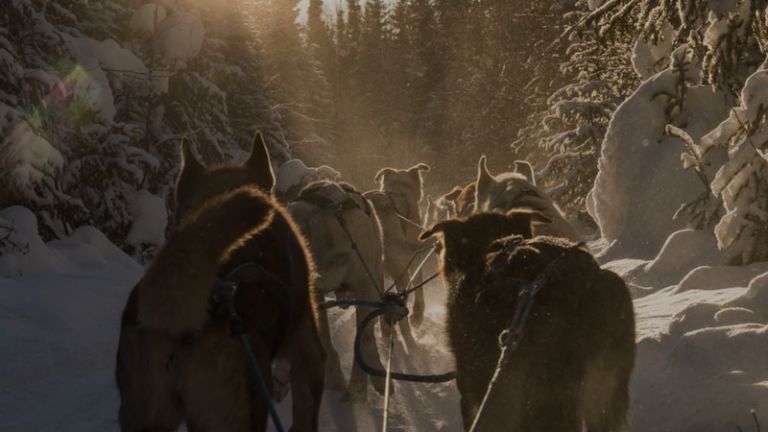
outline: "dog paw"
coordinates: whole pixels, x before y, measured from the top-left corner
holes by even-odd
[[[343,374],[339,368],[329,368],[326,372],[325,389],[330,390],[336,391],[343,392],[347,390],[347,384]]]
[[[413,328],[419,328],[422,324],[424,320],[423,310],[419,315],[418,311],[414,310],[414,313],[409,317],[410,323]]]
[[[273,394],[273,398],[278,402],[282,401],[287,395],[290,389],[290,364],[280,361],[273,363],[272,368]]]
[[[384,378],[378,377],[371,377],[371,383],[375,391],[381,395],[384,395],[385,391],[386,383]],[[394,392],[394,386],[390,385],[390,391],[392,395]]]
[[[362,380],[355,380],[351,381],[344,393],[341,400],[345,402],[366,403],[368,399],[367,384],[367,380],[363,378]]]
[[[340,400],[341,402],[348,403],[361,404],[366,405],[368,401],[367,393],[365,390],[353,389],[350,388],[345,391],[342,396]]]

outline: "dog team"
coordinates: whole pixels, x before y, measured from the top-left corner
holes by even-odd
[[[176,227],[130,294],[122,316],[116,371],[120,399],[119,424],[124,432],[175,431],[184,423],[190,432],[267,430],[268,402],[253,383],[253,372],[240,340],[233,336],[233,312],[218,301],[214,288],[223,282],[238,286],[231,301],[254,355],[254,362],[275,401],[292,394],[292,432],[317,431],[321,401],[325,388],[343,391],[350,400],[365,400],[369,386],[383,394],[385,380],[370,376],[355,364],[343,366],[332,342],[327,311],[320,306],[330,294],[337,300],[379,301],[387,276],[399,293],[425,279],[421,266],[413,265],[413,257],[439,239],[439,271],[446,291],[446,337],[454,359],[464,430],[517,432],[619,432],[625,428],[629,404],[628,387],[635,354],[634,312],[628,289],[618,276],[600,268],[577,233],[545,191],[537,187],[531,164],[516,160],[514,171],[493,175],[481,156],[476,179],[434,200],[423,196],[424,175],[431,169],[424,163],[405,169],[384,168],[373,176],[380,188],[365,193],[341,181],[341,175],[330,167],[308,168],[299,160],[291,160],[274,172],[264,137],[257,133],[248,159],[241,164],[207,168],[198,161],[188,141],[181,142],[181,166],[172,203]],[[380,335],[398,332],[409,352],[419,348],[413,332],[425,321],[424,291],[416,289],[410,315],[393,326],[379,321]],[[500,368],[505,330],[522,309],[526,315],[513,350]],[[361,353],[372,366],[383,370],[372,325],[361,334]],[[356,306],[358,328],[371,308]],[[351,367],[348,383],[343,370]]]

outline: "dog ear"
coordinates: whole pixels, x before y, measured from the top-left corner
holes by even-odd
[[[478,172],[476,181],[475,196],[474,202],[475,212],[478,212],[482,210],[481,208],[483,196],[491,185],[494,183],[495,179],[489,171],[487,167],[487,160],[485,155],[482,155],[478,163]]]
[[[536,225],[547,224],[552,222],[550,218],[538,211],[531,209],[516,209],[505,213],[508,221],[508,229],[515,234],[528,238],[533,237],[534,232],[534,228]]]
[[[463,191],[463,187],[457,186],[448,193],[443,196],[443,199],[449,201],[455,201],[460,195]]]
[[[430,167],[430,166],[424,163],[419,163],[419,164],[409,169],[409,171],[424,172],[429,172],[431,168]]]
[[[532,226],[539,225],[549,224],[553,222],[552,219],[541,212],[533,209],[515,209],[508,212],[507,211],[507,215],[513,219],[518,220],[523,220]]]
[[[517,160],[514,162],[515,172],[521,174],[528,179],[531,184],[536,185],[535,175],[534,170],[532,166],[528,161],[524,160]]]
[[[329,166],[325,165],[320,165],[322,166],[317,167],[318,172],[325,176],[328,179],[335,181],[340,181],[342,176],[340,172],[333,168]]]
[[[448,220],[446,221],[438,222],[428,229],[421,233],[419,237],[420,240],[425,240],[430,237],[436,234],[441,232],[445,232],[460,224],[460,223],[454,220]]]
[[[391,168],[384,168],[379,171],[375,174],[374,181],[376,182],[380,182],[385,175],[396,172]]]
[[[261,133],[257,132],[254,138],[250,155],[245,164],[246,169],[258,177],[259,182],[259,186],[268,191],[272,189],[275,183],[275,176],[271,164],[271,160],[266,143]]]
[[[182,137],[180,147],[180,175],[193,175],[202,173],[205,171],[205,167],[199,162],[193,151],[191,142],[189,141],[187,137]]]
[[[479,160],[478,164],[477,187],[479,188],[483,185],[494,180],[494,179],[487,167],[487,159],[485,155],[482,155]]]

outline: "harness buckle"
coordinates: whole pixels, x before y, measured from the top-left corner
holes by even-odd
[[[211,300],[214,310],[225,311],[229,318],[230,324],[230,332],[235,337],[246,334],[246,330],[244,322],[235,309],[235,303],[234,298],[238,288],[238,284],[232,281],[216,278],[214,284],[211,296]]]
[[[384,316],[388,324],[392,325],[408,316],[410,312],[408,308],[406,307],[404,299],[398,293],[388,293],[383,296],[384,310]]]

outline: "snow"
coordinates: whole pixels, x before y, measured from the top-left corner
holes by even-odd
[[[692,201],[706,189],[696,175],[685,170],[680,161],[683,145],[680,140],[665,133],[667,124],[683,125],[683,129],[696,141],[711,130],[727,116],[727,109],[720,94],[707,86],[691,86],[686,89],[685,102],[680,112],[673,111],[672,118],[667,117],[670,100],[663,94],[674,95],[678,93],[677,83],[680,77],[678,72],[670,68],[648,79],[618,108],[609,124],[598,165],[599,171],[588,201],[588,210],[598,223],[604,240],[614,245],[606,253],[608,258],[628,257],[648,259],[657,252],[671,233],[685,227],[685,220],[672,220],[681,204]],[[697,79],[695,67],[689,67],[687,79]]]
[[[676,33],[672,25],[667,20],[662,27],[657,41],[648,41],[643,38],[638,38],[635,43],[633,50],[631,61],[634,68],[638,75],[644,80],[650,78],[661,70],[660,66],[667,66],[662,62],[668,58],[672,51],[674,39],[676,37]]]
[[[736,426],[751,424],[750,409],[756,408],[758,417],[765,418],[764,407],[768,397],[764,383],[768,375],[764,360],[767,353],[768,322],[764,300],[768,268],[764,264],[761,269],[735,267],[709,272],[703,280],[714,279],[706,287],[683,289],[671,286],[636,300],[638,350],[632,388],[632,412],[631,431],[693,431],[736,430]],[[689,281],[693,274],[701,271],[697,269],[686,277]]]
[[[156,51],[159,53],[174,66],[174,69],[181,69],[185,68],[188,61],[192,59],[200,52],[204,39],[205,33],[205,29],[202,22],[199,17],[192,14],[180,12],[177,12],[172,14],[159,24],[153,41]]]
[[[69,270],[69,261],[57,251],[48,247],[38,235],[38,228],[36,216],[28,209],[20,206],[14,206],[0,211],[0,223],[12,229],[9,240],[25,250],[24,254],[3,253],[0,257],[4,271],[3,276],[34,274],[46,272],[63,272]]]
[[[730,260],[750,262],[756,259],[763,259],[767,256],[763,240],[759,236],[768,217],[765,211],[765,187],[761,179],[765,174],[765,153],[756,154],[755,143],[764,143],[768,138],[768,130],[760,123],[763,107],[768,105],[768,70],[764,64],[747,79],[741,93],[741,104],[730,111],[729,117],[702,138],[701,148],[705,151],[723,151],[727,149],[727,161],[721,164],[711,183],[713,193],[721,198],[726,212],[714,229],[721,249],[725,250]],[[743,133],[748,128],[750,134]]]
[[[148,70],[144,63],[131,51],[122,47],[115,41],[111,39],[100,41],[85,37],[71,37],[64,35],[64,40],[80,64],[69,77],[74,83],[74,96],[92,110],[98,113],[104,123],[109,124],[113,121],[117,111],[115,105],[112,85],[107,76],[107,72],[115,75],[115,85],[128,81],[134,81],[148,78]]]
[[[133,219],[130,230],[126,238],[126,243],[137,246],[144,244],[158,246],[164,243],[168,218],[168,213],[166,209],[166,200],[162,197],[152,194],[145,190],[141,190],[132,193],[128,200],[129,202],[129,211]]]
[[[642,267],[642,272],[635,277],[634,282],[644,285],[661,286],[666,286],[680,281],[687,271],[697,265],[713,265],[722,264],[723,260],[714,235],[705,231],[689,229],[682,229],[671,234],[656,257]]]
[[[136,271],[139,266],[129,258],[125,257],[123,252],[109,241],[100,231],[93,227],[83,226],[76,229],[66,238],[45,243],[38,234],[37,217],[28,209],[20,205],[0,210],[0,225],[12,228],[10,239],[20,250],[0,249],[0,276],[8,277],[47,274],[69,274],[82,267],[99,267],[111,262],[116,262],[125,267],[133,267]]]
[[[303,187],[315,181],[324,180],[328,180],[337,181],[341,180],[341,173],[331,167],[324,165],[317,167],[307,167],[303,161],[299,159],[291,159],[280,166],[276,174],[276,182],[275,189],[277,192],[284,193],[295,187]]]
[[[68,44],[81,62],[92,59],[97,61],[104,69],[139,74],[146,74],[148,69],[142,61],[130,50],[121,46],[117,42],[112,39],[107,39],[103,41],[99,41],[85,37],[69,39]]]
[[[141,34],[150,34],[154,33],[160,23],[167,17],[167,9],[161,5],[152,3],[148,3],[136,10],[130,22],[130,28],[134,31]]]
[[[708,5],[710,9],[708,16],[709,25],[704,33],[703,41],[711,50],[716,50],[721,46],[723,38],[728,36],[728,34],[741,25],[740,20],[750,15],[751,2],[746,1],[726,0],[709,0]]]
[[[0,431],[94,431],[117,430],[115,423],[117,403],[113,369],[119,328],[120,313],[129,291],[140,275],[141,268],[93,228],[82,228],[67,240],[47,245],[37,241],[31,244],[28,256],[16,256],[27,271],[33,260],[37,265],[34,272],[25,272],[23,277],[0,278],[0,318],[6,331],[0,331],[0,359],[3,390],[0,394]],[[32,220],[28,211],[15,207],[3,210],[0,217],[14,217],[25,235],[30,235]],[[51,266],[54,260],[67,263],[60,267]]]
[[[23,190],[30,190],[41,181],[46,174],[51,174],[60,169],[64,162],[62,155],[47,141],[35,133],[25,121],[16,125],[0,148],[0,161],[4,161],[7,165],[2,167],[0,178],[5,177],[8,182]]]

